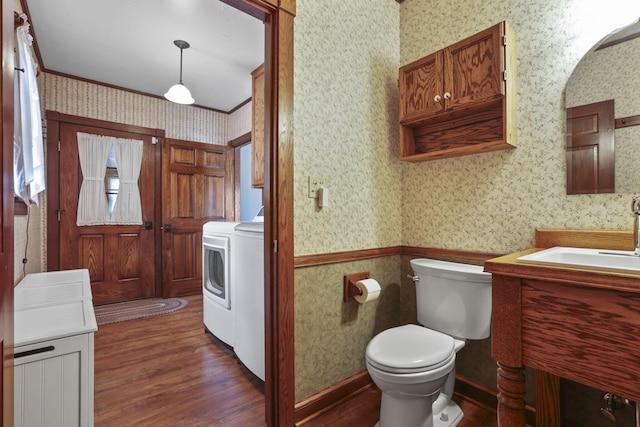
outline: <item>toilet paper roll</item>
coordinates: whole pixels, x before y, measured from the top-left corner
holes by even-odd
[[[362,295],[356,295],[354,298],[357,302],[361,304],[377,299],[380,293],[381,288],[379,284],[376,280],[372,278],[368,278],[356,282],[354,285],[362,291]]]

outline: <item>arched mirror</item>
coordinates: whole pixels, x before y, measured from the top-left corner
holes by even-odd
[[[596,44],[581,60],[568,81],[566,88],[567,126],[566,132],[567,162],[567,194],[620,193],[631,193],[640,191],[640,88],[640,20],[628,26],[613,32]]]

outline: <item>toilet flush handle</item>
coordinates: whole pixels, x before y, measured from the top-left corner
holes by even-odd
[[[419,278],[418,275],[413,276],[409,274],[406,276],[415,282],[419,282]]]

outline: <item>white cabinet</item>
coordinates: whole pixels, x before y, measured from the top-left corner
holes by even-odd
[[[93,334],[97,329],[91,294],[88,270],[70,270],[27,275],[15,290],[15,364],[14,379],[15,426],[34,427],[54,427],[93,426],[93,381],[94,339]]]

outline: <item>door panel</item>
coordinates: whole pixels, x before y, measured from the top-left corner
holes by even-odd
[[[234,214],[233,192],[234,194],[232,151],[225,146],[167,139],[163,151],[163,222],[164,226],[163,241],[163,269],[164,297],[180,296],[200,293],[202,285],[202,227],[204,223],[213,220],[228,221],[233,220]]]
[[[567,194],[615,193],[615,144],[614,135],[615,125],[614,100],[608,100],[592,104],[567,108],[567,144],[566,148],[567,168]]]
[[[155,280],[155,238],[153,229],[146,229],[144,225],[116,225],[76,226],[78,196],[83,178],[78,156],[77,133],[82,132],[99,135],[143,140],[143,161],[138,182],[141,196],[143,222],[148,221],[155,223],[155,155],[156,145],[152,144],[152,136],[72,123],[60,123],[60,232],[59,265],[60,269],[88,268],[90,274],[94,303],[100,304],[154,296],[156,287]]]

